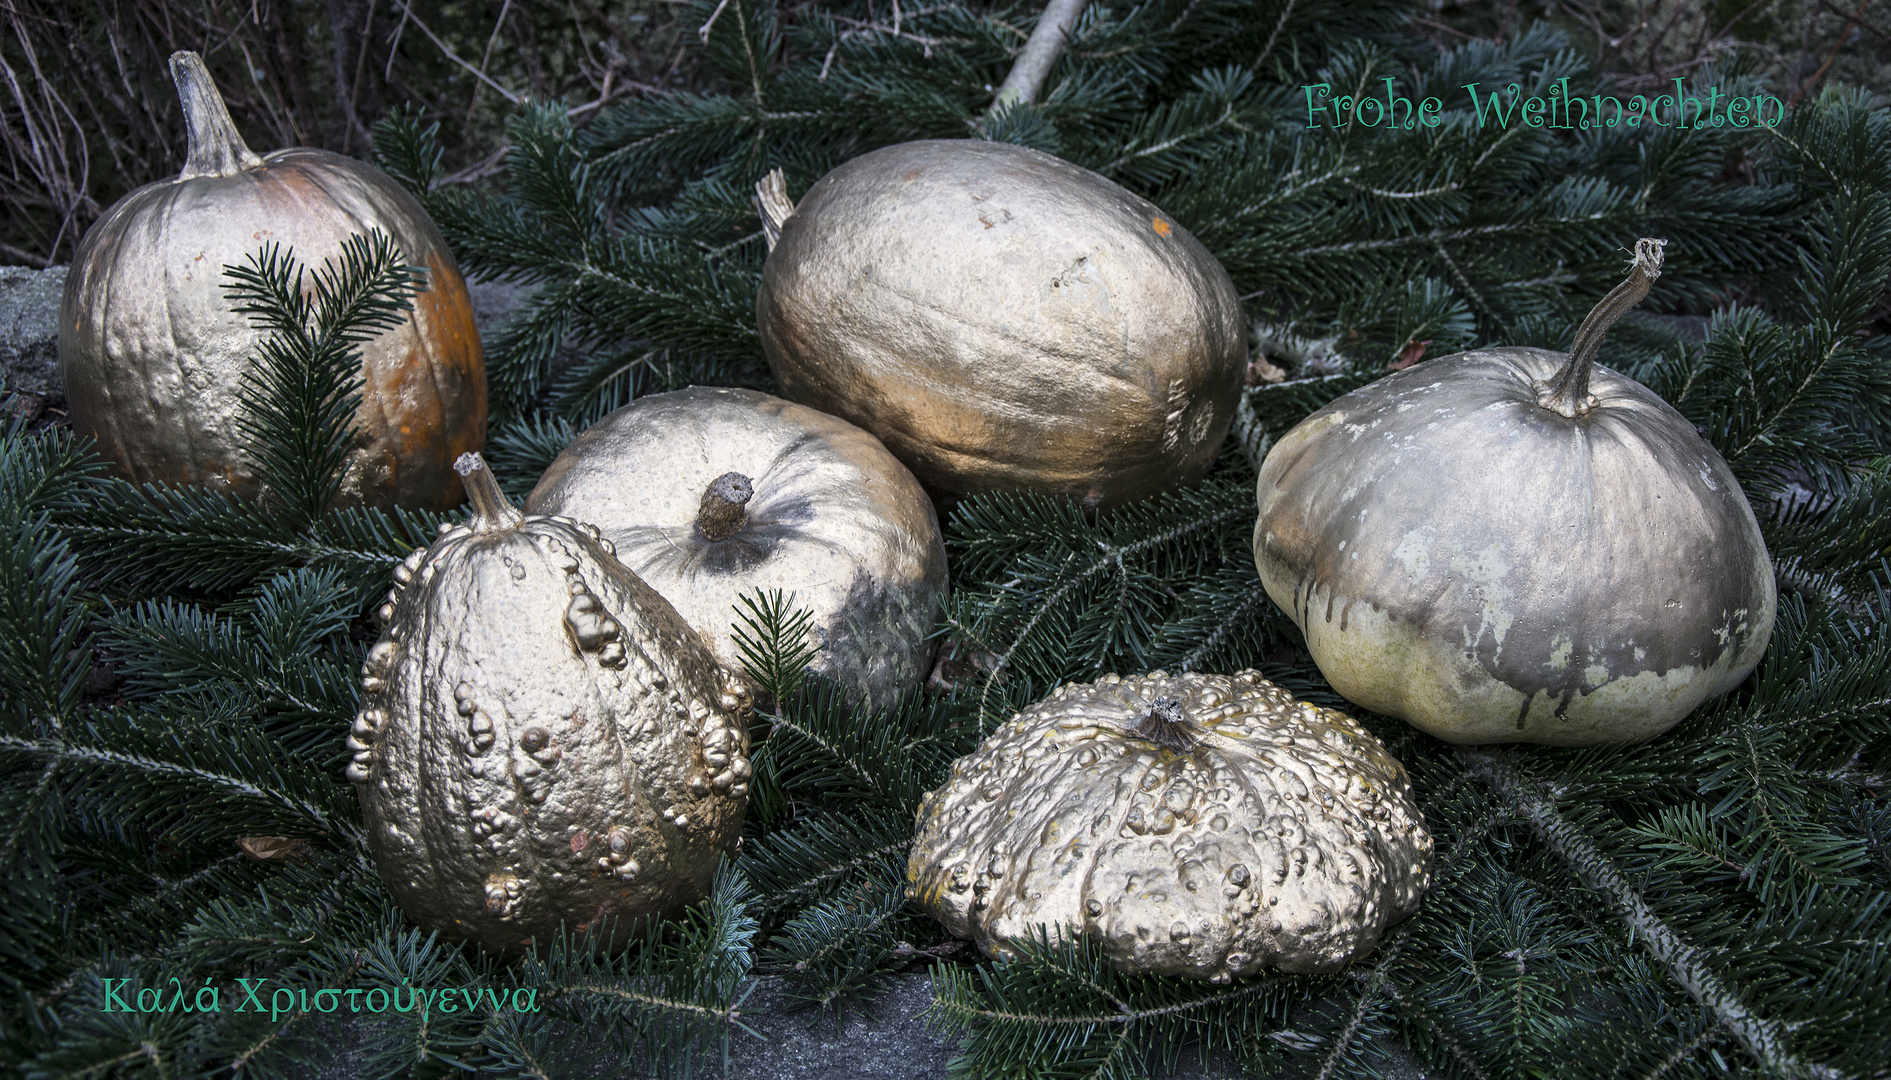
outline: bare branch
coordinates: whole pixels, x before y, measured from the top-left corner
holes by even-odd
[[[1011,105],[1034,103],[1056,61],[1061,55],[1077,20],[1086,5],[1086,0],[1050,0],[986,114],[987,120]]]

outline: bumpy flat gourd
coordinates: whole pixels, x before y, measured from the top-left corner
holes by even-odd
[[[1065,686],[1000,727],[974,753],[954,763],[951,780],[923,800],[908,872],[909,894],[953,934],[974,940],[988,956],[1007,956],[1041,924],[1051,933],[1094,936],[1123,970],[1224,981],[1270,967],[1292,972],[1333,972],[1370,951],[1387,928],[1415,910],[1428,884],[1432,844],[1403,769],[1364,728],[1342,713],[1299,702],[1254,671],[1233,676],[1155,673]]]

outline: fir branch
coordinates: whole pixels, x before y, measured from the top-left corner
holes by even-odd
[[[1096,675],[1121,665],[1146,666],[1154,628],[1173,601],[1161,580],[1172,573],[1198,572],[1202,564],[1243,548],[1254,497],[1250,479],[1222,469],[1196,489],[1171,493],[1099,516],[1093,525],[1073,502],[1026,495],[994,495],[971,498],[956,508],[947,531],[960,577],[995,581],[981,589],[960,588],[950,602],[948,620],[998,656],[980,684],[980,715],[990,717],[991,691],[1007,669],[1015,666],[1040,683]]]
[[[476,980],[463,953],[433,934],[414,927],[393,907],[385,904],[364,945],[356,950],[361,980],[388,989],[438,987],[470,984]],[[427,1071],[440,1066],[461,1067],[463,1058],[480,1034],[458,1027],[444,1014],[413,1009],[372,1032],[368,1059],[389,1070]]]
[[[819,649],[810,632],[814,616],[812,610],[794,604],[792,597],[780,590],[764,591],[757,589],[739,596],[734,639],[748,678],[775,702],[786,701],[799,691],[819,653]]]
[[[578,434],[577,429],[563,417],[530,417],[500,428],[490,435],[484,452],[488,465],[506,496],[522,504],[543,474]]]
[[[60,515],[84,505],[94,485],[107,468],[87,442],[73,437],[67,429],[31,433],[24,415],[15,414],[0,431],[0,521],[26,520],[45,514]]]
[[[730,1031],[741,1026],[739,1006],[748,993],[743,989],[752,959],[750,943],[760,927],[749,911],[751,894],[744,875],[725,866],[720,870],[707,901],[690,911],[678,925],[649,921],[634,949],[615,958],[603,955],[601,935],[611,929],[594,924],[582,936],[560,936],[545,953],[528,956],[521,971],[522,981],[557,990],[548,1000],[553,1011],[574,1022],[623,1024],[651,1069],[665,1075],[689,1076],[710,1047],[719,1047],[726,1071]]]
[[[54,516],[84,505],[84,491],[95,483],[102,466],[88,449],[64,433],[42,436],[28,435],[24,418],[15,416],[0,433],[0,726],[25,734],[42,722],[57,734],[78,712],[92,655],[87,606],[81,596],[78,561],[67,538],[52,525]]]
[[[816,675],[805,689],[783,701],[777,713],[766,715],[770,734],[756,756],[758,774],[765,769],[785,790],[803,792],[827,806],[858,802],[912,814],[926,791],[942,782],[953,758],[970,750],[976,728],[956,697],[933,698],[911,693],[890,712],[867,722],[864,704],[853,702],[853,694],[832,680]]]
[[[340,491],[342,469],[352,446],[352,419],[359,403],[361,344],[402,324],[415,296],[425,288],[425,268],[405,265],[393,238],[377,229],[344,240],[340,256],[307,276],[290,251],[268,243],[244,265],[224,268],[233,313],[251,316],[252,325],[267,331],[238,396],[244,407],[236,426],[252,441],[249,450],[269,499],[290,529],[298,532],[318,520]]]
[[[443,153],[438,141],[439,123],[423,124],[421,111],[402,104],[393,108],[373,126],[372,141],[376,159],[382,168],[411,192],[422,197],[430,193],[444,173],[441,162]]]
[[[1708,965],[1707,956],[1660,919],[1595,844],[1559,815],[1551,798],[1536,789],[1498,752],[1459,750],[1459,758],[1528,821],[1538,838],[1566,862],[1578,879],[1607,896],[1648,951],[1666,966],[1669,973],[1696,1001],[1713,1010],[1743,1048],[1766,1069],[1785,1076],[1841,1077],[1841,1071],[1801,1059],[1790,1051],[1786,1032],[1778,1023],[1753,1013]]]
[[[141,489],[116,479],[97,484],[90,502],[53,518],[60,532],[70,538],[88,576],[124,595],[149,595],[185,591],[225,595],[293,565],[332,566],[360,587],[363,601],[386,582],[377,575],[392,569],[408,552],[429,542],[448,513],[370,508],[331,509],[304,532],[296,532],[269,510],[225,493],[184,486],[147,485]]]
[[[56,738],[77,715],[91,661],[88,615],[78,595],[78,564],[64,539],[43,517],[0,521],[0,692],[0,725],[23,732],[41,724]]]
[[[897,879],[890,883],[868,880],[844,894],[807,906],[789,920],[761,953],[762,962],[785,975],[788,1000],[842,1016],[849,1010],[864,1012],[866,1004],[913,952],[908,948],[903,954],[896,933],[906,907],[905,885]]]
[[[1195,1041],[1203,1053],[1216,1046],[1234,1050],[1277,1014],[1277,1002],[1294,981],[1287,977],[1250,978],[1230,987],[1184,979],[1125,975],[1106,958],[1101,944],[1086,937],[1055,934],[1040,925],[1032,937],[1013,941],[1017,957],[973,970],[942,965],[934,968],[934,1003],[928,1014],[929,1025],[944,1033],[965,1033],[960,1055],[953,1063],[954,1074],[985,1075],[1005,1069],[1030,1075],[1057,1070],[1058,1074],[1127,1079],[1141,1074],[1152,1058],[1172,1066],[1184,1044]]]
[[[107,639],[126,676],[128,696],[146,699],[178,694],[177,686],[189,687],[186,698],[199,701],[223,693],[243,714],[254,716],[294,755],[338,762],[342,751],[335,740],[358,703],[353,672],[359,661],[358,651],[342,637],[361,606],[355,589],[330,568],[290,570],[265,583],[253,598],[239,607],[243,618],[222,617],[171,601],[148,602],[106,617]]]
[[[862,882],[902,879],[913,834],[911,814],[872,810],[846,815],[812,815],[787,828],[775,830],[753,844],[744,860],[745,873],[753,880],[761,910],[769,913],[806,907]]]
[[[238,820],[245,826],[264,824],[280,829],[340,835],[353,829],[353,801],[327,776],[297,763],[275,759],[272,745],[253,736],[225,730],[215,740],[145,729],[132,713],[102,717],[83,735],[73,733],[68,739],[30,738],[0,733],[0,752],[18,754],[49,763],[58,762],[118,804],[117,811],[131,817],[177,806],[173,797],[179,790],[204,797],[198,814],[182,825],[188,834],[225,831]]]

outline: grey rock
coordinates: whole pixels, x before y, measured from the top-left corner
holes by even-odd
[[[57,355],[58,316],[67,268],[62,266],[39,270],[16,266],[0,266],[0,393],[35,394],[45,406],[59,407],[64,405],[64,386]]]
[[[742,1021],[763,1037],[739,1035],[732,1043],[728,1075],[761,1080],[823,1080],[846,1077],[864,1080],[914,1080],[945,1076],[945,1067],[955,1051],[954,1042],[926,1029],[923,1015],[931,1002],[930,979],[922,974],[897,977],[887,992],[873,1003],[871,1019],[849,1014],[842,1022],[817,1010],[791,1011],[778,978],[763,978],[742,1009]]]
[[[535,289],[531,286],[497,280],[485,280],[468,275],[466,282],[476,324],[482,339],[489,339],[497,328],[496,324],[504,320],[525,305]]]
[[[866,1017],[851,1012],[842,1020],[814,1009],[799,1009],[785,997],[782,979],[763,976],[740,1007],[740,1022],[756,1034],[737,1029],[731,1038],[726,1073],[719,1060],[709,1060],[694,1073],[699,1080],[903,1080],[932,1080],[946,1076],[948,1064],[957,1051],[957,1038],[927,1027],[925,1014],[932,1002],[931,979],[923,974],[895,976],[887,990],[874,1001]],[[346,1014],[318,1019],[316,1041],[330,1049],[331,1055],[321,1068],[308,1074],[311,1080],[350,1080],[368,1071],[368,1047],[384,1039],[388,1021]],[[1211,1052],[1205,1060],[1195,1048],[1185,1048],[1170,1070],[1153,1061],[1152,1080],[1237,1080],[1242,1074],[1238,1062],[1226,1054]],[[646,1071],[607,1055],[588,1069],[552,1071],[563,1080],[642,1080]],[[559,1038],[582,1054],[585,1045],[602,1043],[587,1032],[564,1031]],[[1396,1080],[1408,1080],[1412,1074],[1394,1069]]]

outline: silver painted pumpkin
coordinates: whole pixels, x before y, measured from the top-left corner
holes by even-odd
[[[1006,957],[1041,924],[1051,933],[1094,936],[1117,966],[1128,971],[1226,981],[1270,966],[1292,972],[1333,972],[1371,951],[1386,929],[1414,911],[1428,887],[1432,844],[1403,768],[1370,733],[1344,714],[1298,701],[1251,670],[1225,676],[1158,673],[1067,685],[999,727],[975,752],[953,764],[951,781],[923,799],[908,871],[909,895],[958,936],[973,939],[988,956]]]
[[[838,418],[752,390],[693,387],[636,400],[589,427],[549,467],[525,503],[528,512],[566,515],[597,524],[616,546],[619,559],[666,598],[710,642],[723,662],[739,672],[742,660],[733,636],[739,595],[759,589],[792,593],[797,606],[812,613],[814,642],[821,650],[814,668],[882,709],[925,679],[932,650],[928,637],[940,616],[947,586],[945,553],[933,505],[910,473],[870,434]]]
[[[396,568],[396,586],[381,611],[386,628],[362,667],[363,705],[347,743],[374,863],[403,911],[420,927],[474,940],[500,954],[517,954],[534,940],[543,949],[563,926],[573,934],[608,918],[620,943],[640,917],[661,915],[705,895],[719,860],[737,847],[748,790],[747,692],[666,602],[618,563],[595,529],[567,519],[522,515],[508,504],[476,453],[461,459],[474,514]]]
[[[145,185],[121,199],[86,232],[65,282],[58,349],[74,428],[96,439],[101,453],[126,480],[194,484],[253,497],[259,487],[244,453],[237,395],[263,332],[232,310],[223,290],[225,265],[241,265],[266,243],[278,243],[308,267],[338,256],[345,239],[375,226],[393,237],[408,262],[426,267],[429,279],[405,322],[362,345],[362,398],[353,420],[358,438],[344,467],[339,504],[446,509],[463,497],[451,465],[458,455],[484,445],[487,404],[482,352],[466,287],[438,231],[415,199],[372,165],[321,150],[291,147],[259,158],[244,144],[197,53],[179,52],[170,61],[189,130],[188,160],[181,176]]]
[[[1643,240],[1632,275],[1591,312],[1568,355],[1522,347],[1484,349],[1429,360],[1340,397],[1293,428],[1272,448],[1260,471],[1254,553],[1266,591],[1300,626],[1324,677],[1347,699],[1456,743],[1515,741],[1567,746],[1643,740],[1660,735],[1703,701],[1739,685],[1765,652],[1777,608],[1774,574],[1754,515],[1725,461],[1693,425],[1642,384],[1592,362],[1607,326],[1645,295],[1661,264],[1661,242]]]
[[[969,139],[910,142],[864,154],[827,174],[793,207],[776,175],[760,187],[771,244],[757,303],[762,345],[786,397],[847,419],[872,432],[931,489],[953,496],[992,490],[1024,490],[1067,495],[1091,506],[1122,504],[1193,482],[1206,472],[1231,424],[1247,358],[1240,302],[1228,274],[1204,247],[1161,209],[1094,173],[1027,147]]]

